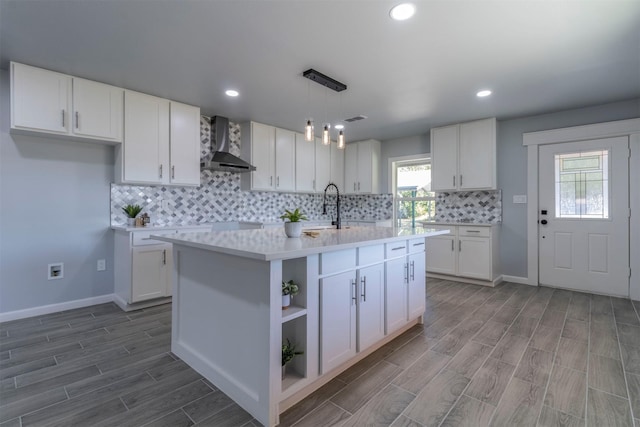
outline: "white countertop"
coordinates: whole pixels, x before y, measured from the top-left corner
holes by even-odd
[[[112,225],[111,229],[118,231],[130,232],[143,231],[175,230],[186,229],[201,229],[204,231],[211,230],[212,225],[208,223],[206,224],[182,225],[150,225],[141,227],[122,225]]]
[[[485,227],[500,226],[500,223],[495,224],[493,223],[487,223],[465,222],[452,222],[432,221],[434,222],[428,221],[420,221],[426,228],[430,225],[447,226],[476,226]]]
[[[321,230],[319,235],[314,238],[304,235],[299,238],[287,238],[284,232],[284,227],[267,229],[182,233],[155,236],[151,235],[154,239],[191,247],[266,261],[297,258],[320,253],[365,246],[369,244],[385,243],[401,240],[447,234],[449,230],[437,230],[426,228],[356,227],[344,228],[340,230],[332,229]]]

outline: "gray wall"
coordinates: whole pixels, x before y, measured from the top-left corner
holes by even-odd
[[[0,313],[86,298],[113,293],[113,238],[110,228],[110,185],[114,172],[114,155],[112,147],[97,144],[72,142],[48,138],[10,135],[9,72],[0,70],[0,103],[2,121],[0,125]],[[47,265],[54,262],[64,262],[64,279],[47,281]],[[101,258],[107,259],[107,271],[96,272],[96,261]]]
[[[548,114],[498,121],[497,148],[497,166],[498,188],[502,189],[503,208],[500,247],[500,252],[503,274],[522,277],[527,277],[527,251],[526,204],[513,204],[513,195],[527,195],[527,150],[522,144],[522,133],[640,117],[640,98],[631,100],[557,112]],[[428,133],[413,137],[383,141],[381,152],[382,161],[381,188],[386,191],[388,185],[388,157],[428,153],[430,146]]]
[[[414,136],[383,141],[381,145],[381,161],[380,188],[381,193],[390,193],[389,183],[388,158],[399,157],[416,154],[430,153],[430,135],[428,131],[426,134],[418,135]]]

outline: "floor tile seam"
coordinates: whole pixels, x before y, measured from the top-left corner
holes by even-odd
[[[140,425],[140,427],[144,427],[176,411],[182,411],[194,424],[198,424],[185,412],[184,408],[189,405],[196,401],[206,397],[213,393],[213,389],[211,392],[205,394],[197,399],[191,401],[185,404],[178,408],[175,408],[168,412],[164,412],[152,419],[147,421]],[[207,419],[236,404],[232,399],[230,403],[221,408],[217,411],[211,414],[204,419],[199,422],[201,422]],[[151,401],[146,403],[151,403]]]
[[[378,395],[382,394],[383,390],[389,386],[395,387],[404,391],[406,391],[400,387],[393,384],[392,385],[392,381],[399,375],[394,376],[388,383],[380,387],[378,391],[375,393],[368,399],[358,408],[353,412],[349,411],[330,399],[328,401],[351,415],[351,416],[355,414],[367,405],[371,401],[377,397]],[[411,393],[415,397],[407,405],[407,408],[412,401],[418,396]]]
[[[536,424],[539,423],[543,408],[545,405],[545,401],[548,391],[551,380],[553,370],[556,363],[557,353],[561,337],[559,336],[556,344],[555,349],[552,353],[551,369],[549,371],[548,377],[545,385],[544,386],[544,391],[542,395],[542,404],[540,408],[536,417]],[[535,347],[531,347],[531,342],[535,333],[541,325],[542,317],[541,316],[535,329],[527,345],[528,349],[530,347],[535,349]],[[565,312],[565,316],[561,330],[560,336],[565,325],[568,314],[568,308],[570,301]],[[551,294],[545,306],[545,311],[550,303],[552,294]],[[522,362],[522,357],[518,365],[519,366]],[[548,351],[543,349],[536,349],[542,351]]]
[[[150,405],[160,399],[164,398],[173,393],[175,393],[185,388],[193,385],[198,382],[202,382],[202,376],[196,380],[192,381],[181,386],[167,391],[163,393],[158,395],[154,395],[153,399],[138,405],[130,407],[130,409],[128,405],[125,405],[129,411],[136,410],[140,410],[146,406]],[[145,390],[151,387],[151,385],[148,387],[146,387],[140,390],[135,390],[131,392],[117,395],[121,400],[128,394],[133,393],[137,393],[143,390]],[[214,392],[213,390],[209,390],[211,391],[200,397],[204,397]],[[164,413],[164,417],[168,413]],[[105,400],[111,400],[110,398]]]
[[[620,341],[620,335],[618,326],[617,322],[614,322],[616,335],[616,341],[617,341],[620,358],[620,362],[622,369],[622,373],[623,377],[628,401],[632,423],[635,424],[635,415],[633,410],[633,406],[631,403],[631,397],[630,390],[626,373],[627,373],[626,365],[623,357],[622,356],[622,345]],[[614,313],[614,320],[615,318],[615,311]]]
[[[605,394],[619,398],[626,400],[630,400],[628,396],[623,396],[613,393],[609,391],[604,390],[600,388],[592,386],[588,384],[587,383],[587,387],[594,390],[601,392]]]
[[[337,391],[331,395],[327,398],[323,400],[311,411],[301,418],[295,422],[292,426],[299,422],[302,418],[304,418],[310,413],[316,410],[317,408],[330,401],[330,399],[334,397],[344,389],[344,386]],[[346,382],[341,380],[336,377],[336,378],[333,379],[336,380],[344,384],[346,388],[349,383]]]
[[[317,411],[320,407],[326,403],[326,404],[330,404],[345,412],[349,415],[349,419],[353,414],[337,405],[333,402],[329,400],[328,400],[319,405],[311,411],[306,414],[290,426],[294,427],[298,425],[305,419],[309,417]],[[200,423],[210,418],[211,417],[207,417],[207,418],[201,421],[200,422]]]

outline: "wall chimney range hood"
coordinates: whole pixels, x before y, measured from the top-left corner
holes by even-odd
[[[223,171],[227,172],[238,173],[250,172],[256,170],[256,167],[236,156],[232,155],[229,151],[230,144],[229,133],[229,121],[227,117],[215,116],[211,118],[211,154],[201,162],[201,170]],[[214,142],[217,149],[212,148]]]

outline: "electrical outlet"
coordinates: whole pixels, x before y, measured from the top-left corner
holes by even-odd
[[[105,271],[106,269],[106,260],[104,259],[99,259],[97,262],[97,271]]]
[[[513,203],[516,204],[526,204],[527,202],[527,196],[525,195],[514,195],[513,198]]]
[[[62,279],[64,276],[64,264],[61,262],[57,263],[53,263],[48,265],[48,271],[47,276],[48,280]]]

